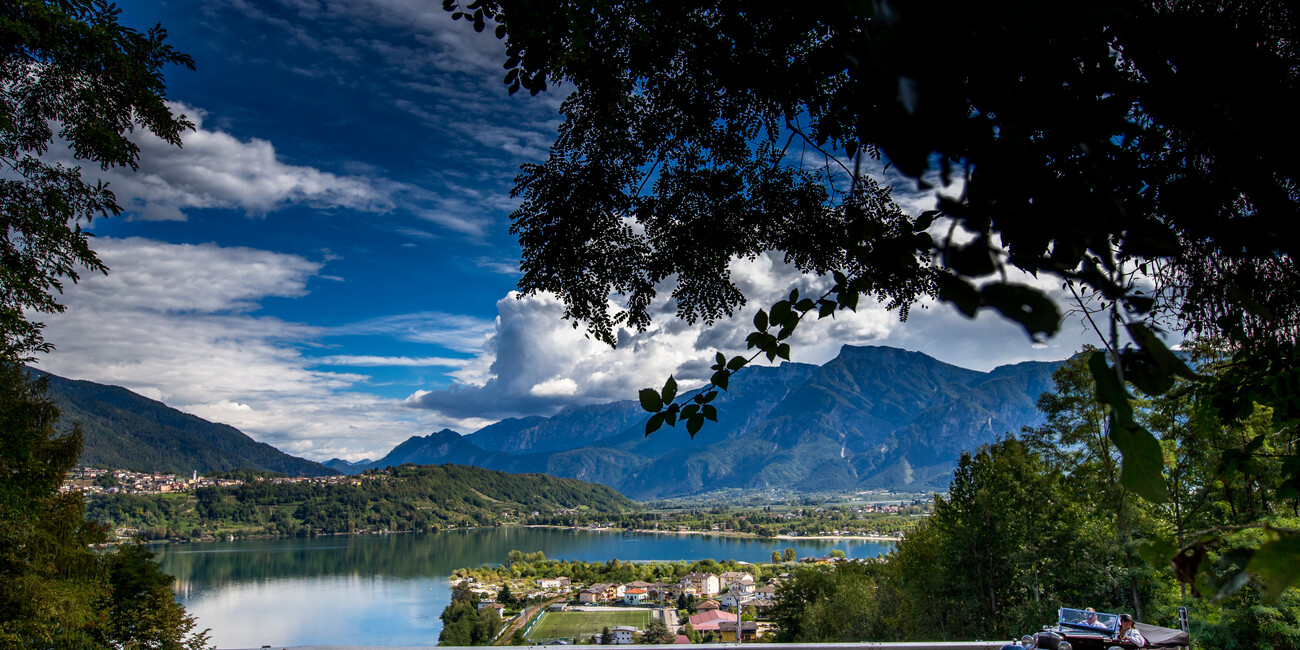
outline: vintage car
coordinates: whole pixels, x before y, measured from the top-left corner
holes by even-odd
[[[1060,607],[1058,611],[1058,620],[1055,627],[1045,626],[1043,631],[1023,637],[1019,647],[1040,650],[1109,650],[1113,648],[1128,650],[1138,647],[1131,643],[1116,641],[1121,615]],[[1133,624],[1147,641],[1145,648],[1168,649],[1190,646],[1190,638],[1186,631],[1167,628],[1141,623]]]

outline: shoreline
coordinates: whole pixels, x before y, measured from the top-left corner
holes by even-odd
[[[884,536],[854,535],[779,535],[763,537],[756,534],[736,531],[665,530],[661,529],[637,529],[629,530],[607,527],[579,527],[548,524],[507,524],[496,526],[480,526],[465,528],[451,528],[438,531],[445,532],[491,528],[544,528],[560,530],[573,530],[608,533],[623,532],[670,535],[699,535],[745,539],[762,539],[786,541],[799,541],[803,540],[824,541],[900,542],[903,538]],[[354,532],[318,533],[311,536],[363,536],[405,534],[425,531],[396,530],[383,532],[358,530]],[[169,539],[144,540],[144,544],[183,544],[221,542],[228,541],[224,535],[219,537],[183,540]],[[236,541],[246,539],[278,539],[295,537],[295,535],[259,535],[237,536]],[[107,543],[111,545],[123,543],[130,540],[118,539]]]
[[[805,540],[832,541],[847,541],[900,542],[903,538],[886,536],[852,535],[777,535],[769,537],[764,537],[751,533],[736,531],[665,530],[661,529],[634,529],[629,532],[619,528],[597,527],[580,527],[540,524],[522,525],[529,528],[548,528],[564,530],[580,530],[596,532],[628,532],[655,534],[698,535],[752,539],[764,539],[794,541]]]

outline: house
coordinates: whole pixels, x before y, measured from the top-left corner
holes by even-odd
[[[718,623],[718,628],[720,639],[723,643],[736,642],[736,630],[738,623],[734,621],[722,621]],[[742,642],[751,642],[757,640],[757,623],[750,621],[744,621],[739,623]]]
[[[611,631],[614,644],[631,644],[635,643],[636,635],[640,633],[639,629],[631,626],[614,626]]]
[[[661,583],[653,583],[647,590],[647,598],[652,601],[661,602],[675,600],[677,595],[676,585],[668,585]]]
[[[689,618],[690,625],[697,631],[718,631],[718,624],[722,621],[730,621],[734,623],[738,615],[718,610],[712,610],[695,614]]]
[[[642,588],[629,588],[624,590],[623,601],[626,605],[639,606],[647,597],[647,590]]]
[[[620,598],[624,589],[622,585],[618,585],[606,583],[597,583],[589,586],[584,592],[590,591],[592,595],[590,600],[585,600],[580,591],[580,602],[606,602]]]
[[[753,599],[752,597],[735,590],[732,590],[720,597],[719,601],[722,607],[728,609],[735,611],[742,601]]]
[[[704,600],[696,604],[696,608],[697,612],[702,612],[720,609],[721,605],[717,601],[711,600]]]
[[[752,575],[746,572],[723,572],[719,578],[721,586],[728,590],[733,592],[738,591],[745,593],[751,593],[756,587],[754,579]]]
[[[559,577],[555,578],[544,578],[538,579],[539,586],[543,589],[557,589],[568,588],[570,585],[570,579],[566,577]]]
[[[684,593],[702,596],[709,596],[714,595],[720,592],[720,582],[717,575],[699,572],[695,572],[686,575],[678,583],[680,588]]]
[[[477,605],[479,610],[495,610],[499,616],[505,608],[503,604],[495,602],[481,602]]]
[[[774,585],[768,585],[757,589],[756,589],[752,595],[755,598],[763,600],[773,601],[777,599],[776,588]]]
[[[590,587],[580,591],[578,595],[580,603],[596,603],[601,601],[604,593],[604,589],[595,589]]]

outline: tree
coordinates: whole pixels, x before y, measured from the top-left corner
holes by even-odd
[[[110,647],[129,647],[197,650],[208,646],[206,632],[192,634],[196,622],[175,599],[171,588],[174,579],[160,570],[153,559],[155,554],[140,544],[127,544],[105,558],[111,594],[108,621],[100,633],[103,641]]]
[[[771,556],[771,561],[774,565],[782,562],[782,556],[780,551],[773,550]]]
[[[26,314],[62,311],[54,295],[82,269],[107,271],[91,249],[81,223],[121,212],[111,191],[104,185],[84,182],[79,169],[44,160],[56,134],[76,159],[108,168],[135,165],[140,151],[127,134],[140,127],[177,146],[182,131],[193,126],[181,116],[174,116],[166,104],[162,68],[170,63],[192,67],[192,60],[164,43],[166,32],[158,25],[144,34],[117,24],[119,10],[102,0],[16,0],[0,4],[0,156],[5,172],[0,180],[0,364],[0,581],[0,647],[120,647],[195,648],[206,645],[206,633],[193,633],[194,622],[172,598],[170,582],[143,548],[127,544],[110,553],[96,554],[88,546],[106,541],[106,531],[85,519],[85,506],[79,494],[59,495],[58,486],[82,450],[80,429],[56,430],[59,411],[45,393],[45,383],[28,378],[22,365],[33,353],[50,350],[37,323]]]
[[[872,604],[876,597],[878,568],[864,563],[838,563],[832,567],[820,566],[800,568],[791,580],[781,584],[773,615],[778,630],[776,641],[781,642],[836,642],[880,639],[886,633],[881,621],[873,615]]]
[[[74,158],[106,168],[122,166],[135,168],[140,149],[127,135],[136,128],[145,128],[169,143],[180,145],[180,134],[193,125],[182,116],[174,116],[166,105],[162,66],[176,64],[192,68],[192,60],[163,42],[167,32],[157,25],[144,34],[117,24],[119,10],[102,0],[15,0],[0,6],[0,83],[6,90],[0,104],[0,159],[7,172],[0,182],[0,218],[5,234],[0,243],[5,272],[0,277],[0,355],[18,357],[50,348],[41,335],[41,324],[27,319],[23,310],[44,314],[63,310],[53,295],[62,291],[64,281],[77,281],[79,267],[96,272],[108,271],[89,247],[89,236],[80,225],[98,216],[118,215],[121,210],[108,186],[84,182],[79,167],[68,167],[42,159],[56,135],[67,144]]]
[[[601,636],[601,644],[605,645],[614,644],[614,639],[611,630],[609,626],[602,627]]]
[[[748,357],[717,354],[712,381],[702,392],[679,398],[675,381],[640,392],[650,431],[682,421],[692,436],[718,414],[710,402],[738,369],[758,356],[790,358],[789,338],[806,315],[829,317],[869,296],[901,311],[926,294],[951,303],[968,316],[990,307],[1040,339],[1060,328],[1060,309],[1040,290],[1008,274],[1009,269],[1054,277],[1074,294],[1108,350],[1089,359],[1099,401],[1110,406],[1109,436],[1121,455],[1119,479],[1128,491],[1156,504],[1168,501],[1159,441],[1132,416],[1130,384],[1147,395],[1162,395],[1179,378],[1197,378],[1156,336],[1163,326],[1220,338],[1232,353],[1234,368],[1210,385],[1225,420],[1236,420],[1257,403],[1274,409],[1274,431],[1295,431],[1300,420],[1296,344],[1300,329],[1300,274],[1289,226],[1300,214],[1300,171],[1288,145],[1300,140],[1300,129],[1283,108],[1300,100],[1300,14],[1287,2],[1110,0],[1042,9],[1024,0],[987,6],[950,0],[924,6],[893,2],[754,7],[725,0],[653,8],[578,0],[550,3],[443,0],[451,14],[506,41],[505,84],[535,93],[562,81],[572,92],[562,107],[565,118],[547,162],[525,165],[514,189],[521,202],[512,219],[523,250],[521,290],[554,292],[565,304],[565,316],[612,345],[617,327],[645,328],[658,290],[669,289],[680,318],[711,322],[746,303],[727,270],[732,260],[777,251],[802,271],[824,277],[808,296],[796,292],[756,314]],[[907,215],[862,171],[874,157],[924,186],[957,179],[960,189],[920,216]],[[1300,486],[1300,465],[1288,467],[1281,481]],[[1300,533],[1278,532],[1274,543],[1294,547]],[[612,293],[626,298],[618,310],[607,308]],[[1230,82],[1251,69],[1249,88]]]
[[[797,560],[797,555],[795,549],[792,547],[786,547],[782,552],[781,558],[783,562],[793,562]]]
[[[30,381],[19,363],[0,359],[0,580],[6,587],[0,591],[0,647],[45,648],[95,646],[188,649],[206,647],[206,632],[193,632],[194,621],[174,599],[170,589],[173,579],[160,571],[150,552],[139,546],[127,543],[108,553],[95,553],[90,546],[107,542],[106,529],[85,520],[85,505],[80,493],[59,494],[58,486],[75,464],[81,443],[81,431],[75,426],[63,436],[55,430],[60,411],[46,395],[44,381]]]
[[[684,628],[684,633],[692,644],[698,644],[702,642],[700,633],[699,633],[688,620]]]
[[[675,640],[675,635],[670,631],[662,618],[656,617],[652,617],[641,637],[640,643],[647,644],[672,644]]]
[[[499,591],[497,597],[497,602],[498,602],[504,605],[512,605],[516,604],[516,600],[511,591],[508,583],[505,583]]]

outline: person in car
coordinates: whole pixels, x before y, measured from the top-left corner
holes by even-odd
[[[1147,641],[1135,626],[1131,615],[1126,613],[1120,615],[1119,628],[1115,640],[1126,643],[1132,644],[1138,647],[1143,647],[1147,645]]]

